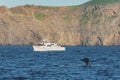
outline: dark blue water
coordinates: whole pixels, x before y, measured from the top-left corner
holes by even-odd
[[[45,53],[39,52],[34,52],[31,46],[0,46],[0,80],[120,80],[120,46],[106,47],[67,47],[67,50],[64,52],[43,52]],[[85,67],[83,62],[82,62],[79,60],[83,58],[86,57],[90,58],[90,62],[91,66],[89,67]]]

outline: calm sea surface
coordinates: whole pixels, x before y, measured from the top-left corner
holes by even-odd
[[[120,80],[120,46],[102,47],[66,47],[66,51],[64,52],[34,52],[32,47],[30,46],[0,46],[0,80]],[[89,67],[85,67],[84,64],[80,59],[85,58],[83,57],[87,57],[90,58],[90,62],[91,66]]]

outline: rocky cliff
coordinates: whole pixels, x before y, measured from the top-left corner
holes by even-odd
[[[58,44],[65,45],[93,45],[91,46],[98,45],[120,45],[120,1],[118,0],[113,0],[117,2],[115,2],[104,4],[99,2],[101,0],[98,0],[98,2],[94,2],[96,0],[93,0],[81,6],[65,7],[45,7],[30,5],[20,6],[12,8],[8,8],[4,6],[0,6],[0,45],[28,45],[35,44],[39,43],[42,39],[47,39],[52,42],[57,42]],[[108,1],[106,0],[105,0],[103,1]],[[109,1],[114,1],[112,0],[111,0]]]

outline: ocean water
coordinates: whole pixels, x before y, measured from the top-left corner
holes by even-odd
[[[64,52],[34,52],[32,46],[0,46],[0,80],[120,80],[120,46],[102,47],[66,47],[66,51]],[[90,66],[88,67],[83,66],[86,64],[79,60],[85,58],[83,57],[88,57],[90,60]]]

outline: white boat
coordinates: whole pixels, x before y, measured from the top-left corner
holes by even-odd
[[[56,43],[52,43],[45,41],[43,41],[43,42],[37,45],[34,45],[33,47],[34,51],[65,51],[65,47],[58,46]]]

